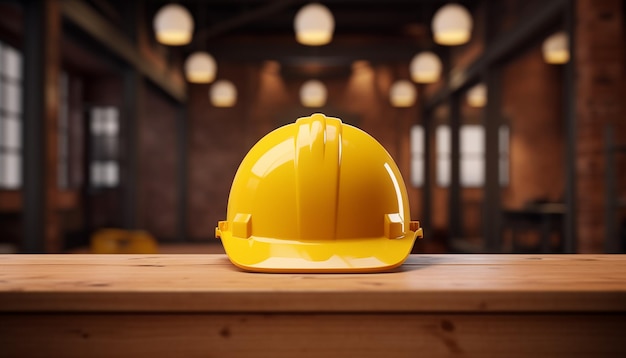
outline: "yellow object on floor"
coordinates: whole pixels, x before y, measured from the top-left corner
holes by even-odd
[[[158,251],[158,246],[154,237],[145,231],[135,231],[119,229],[101,229],[93,234],[91,240],[91,252],[95,254],[156,254]]]

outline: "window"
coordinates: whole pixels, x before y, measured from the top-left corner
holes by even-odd
[[[410,136],[411,158],[411,172],[410,174],[412,186],[417,187],[423,186],[424,178],[424,128],[418,125],[414,125],[411,129]]]
[[[22,57],[20,52],[4,43],[0,43],[0,189],[17,189],[21,187],[22,183],[21,173],[22,159],[22,139],[21,135],[22,123],[22,102],[21,98],[22,94]]]
[[[485,180],[484,176],[485,172],[485,133],[483,125],[462,125],[459,132],[460,142],[460,185],[463,187],[480,187],[484,185]],[[440,186],[449,186],[450,182],[450,168],[451,164],[450,155],[451,149],[450,128],[446,125],[441,125],[437,127],[436,135],[437,147],[437,184]],[[499,176],[500,186],[508,186],[509,178],[509,127],[504,125],[499,128]]]
[[[480,187],[484,185],[485,177],[485,138],[484,127],[480,125],[462,125],[459,132],[460,142],[460,184],[464,187]]]
[[[509,162],[510,154],[509,149],[510,131],[508,126],[502,125],[499,129],[499,177],[500,185],[504,187],[509,185]]]
[[[90,182],[92,187],[97,188],[109,188],[119,186],[118,140],[119,128],[119,113],[116,107],[93,107],[90,112],[91,153],[90,168]]]
[[[441,125],[437,127],[436,134],[436,173],[437,185],[444,187],[449,185],[450,179],[450,164],[451,160],[450,156],[451,148],[450,128],[446,125]]]

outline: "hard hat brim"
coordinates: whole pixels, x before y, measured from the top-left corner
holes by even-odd
[[[407,258],[419,233],[408,230],[405,236],[394,239],[384,237],[357,239],[327,240],[313,241],[299,241],[258,237],[252,237],[245,239],[232,236],[230,232],[223,232],[221,239],[226,252],[231,262],[236,266],[244,270],[258,272],[290,273],[305,272],[313,273],[318,272],[357,272],[362,273],[388,271],[401,265]]]

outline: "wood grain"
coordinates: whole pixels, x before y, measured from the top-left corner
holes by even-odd
[[[0,314],[0,356],[15,357],[251,357],[448,357],[452,356],[475,357],[624,357],[626,353],[623,334],[626,330],[626,316],[599,314],[580,316],[571,315],[511,314],[478,315],[470,314],[334,314],[197,314],[108,314],[75,315],[39,314],[22,315]]]
[[[243,272],[235,268],[223,255],[0,255],[0,312],[7,312],[325,312],[411,312],[418,313],[441,312],[626,312],[626,256],[577,255],[412,255],[403,266],[395,272],[378,274],[260,274]]]

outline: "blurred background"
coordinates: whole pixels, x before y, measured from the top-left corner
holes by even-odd
[[[221,252],[220,241],[213,238],[217,221],[225,219],[231,181],[244,155],[266,132],[319,111],[366,130],[386,148],[400,167],[409,193],[412,218],[421,221],[426,237],[416,244],[413,253],[613,253],[626,251],[626,115],[624,87],[626,60],[625,2],[618,0],[468,0],[457,2],[442,0],[332,0],[323,2],[242,0],[181,1],[143,0],[0,1],[0,253],[121,252],[196,253]]]

